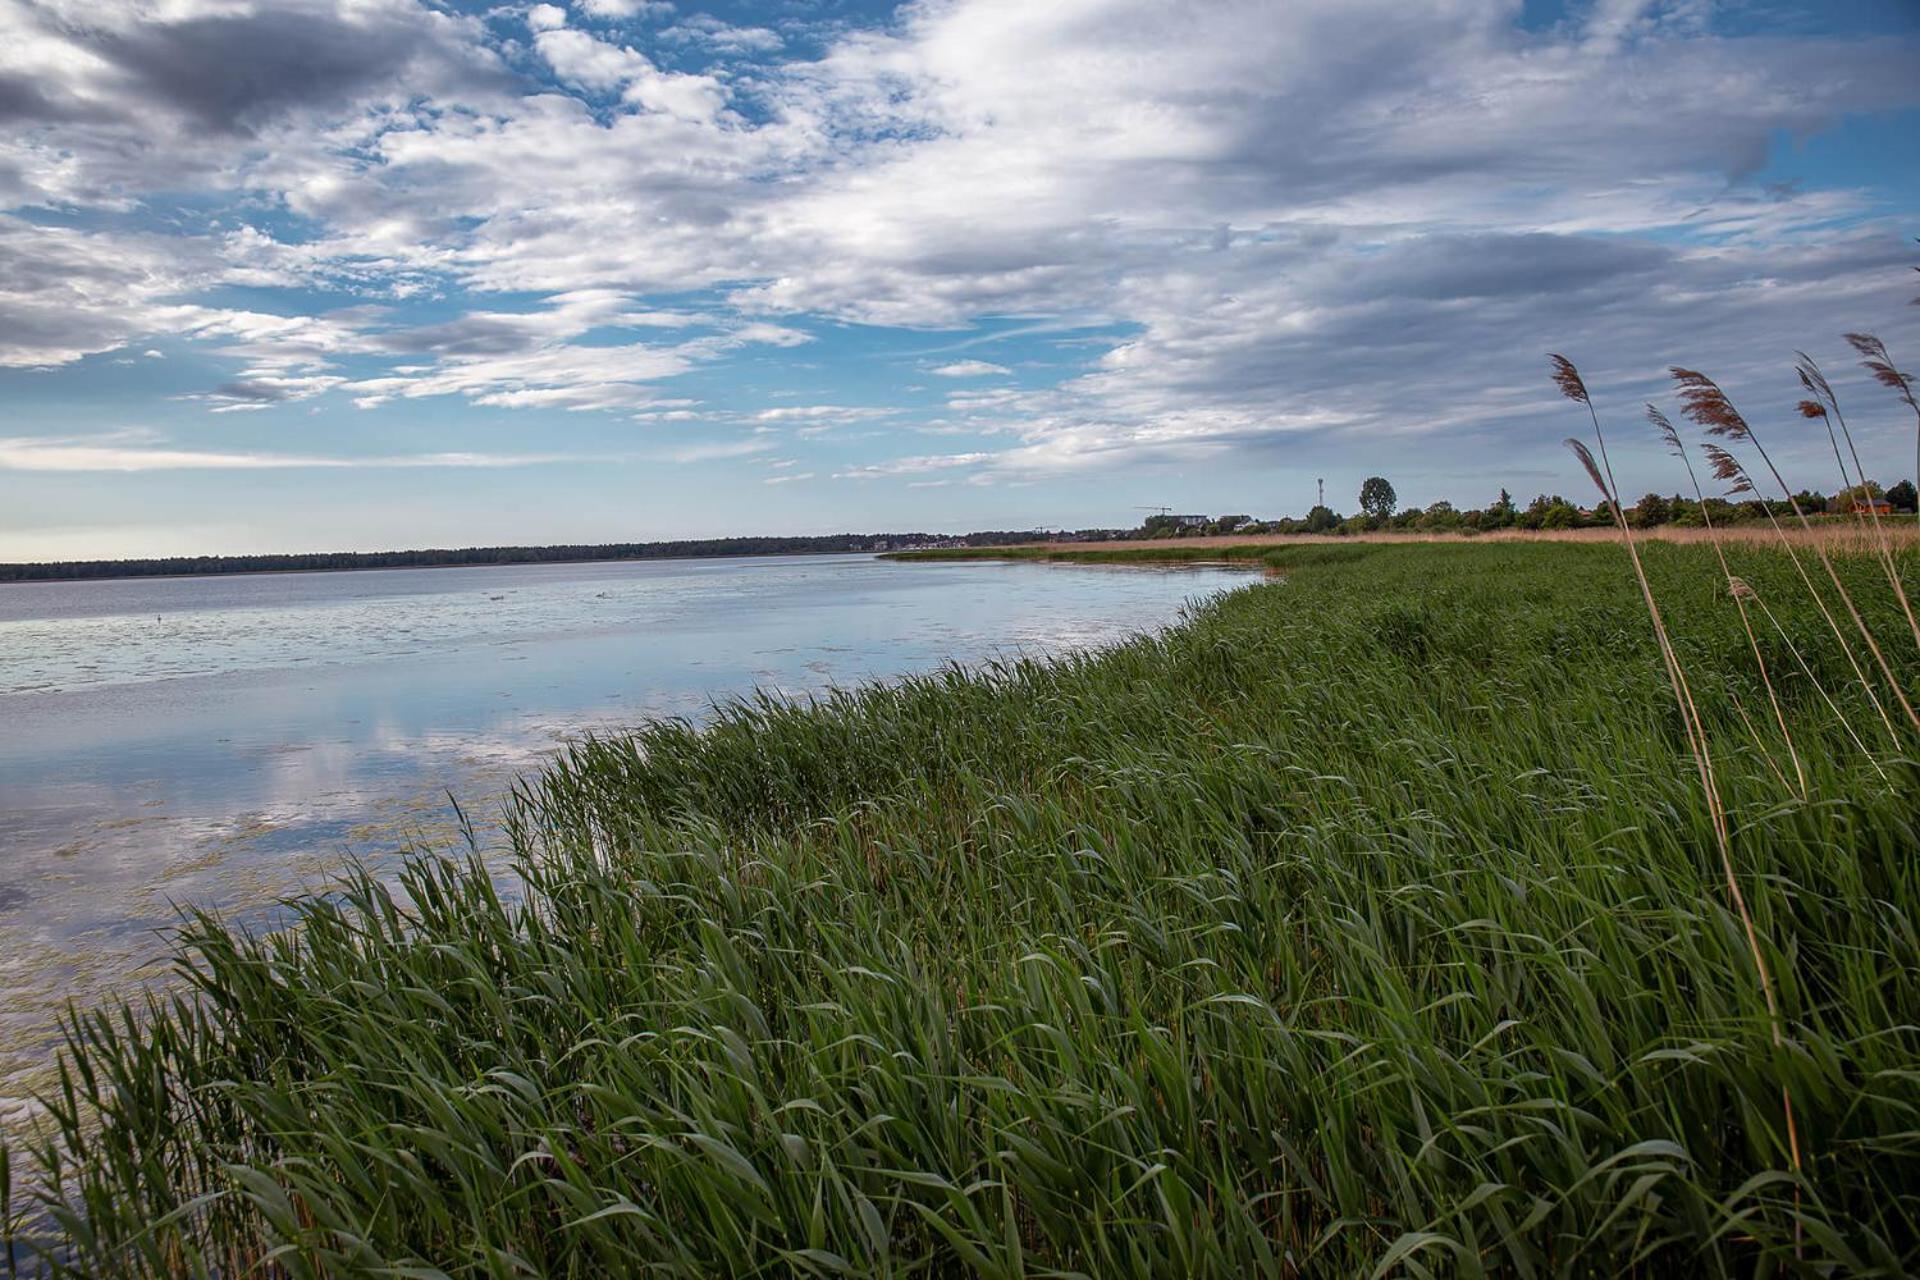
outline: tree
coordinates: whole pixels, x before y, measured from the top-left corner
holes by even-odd
[[[1363,512],[1374,521],[1383,521],[1391,517],[1397,503],[1397,496],[1393,487],[1387,480],[1379,476],[1371,476],[1364,481],[1359,493],[1358,501]]]
[[[1541,528],[1546,512],[1554,505],[1563,500],[1539,493],[1525,509],[1518,512],[1515,517],[1515,523],[1521,528],[1535,530]]]
[[[1863,484],[1840,490],[1829,500],[1826,509],[1836,513],[1851,513],[1856,502],[1887,498],[1882,488],[1877,482],[1869,480]]]
[[[1902,480],[1888,488],[1884,496],[1891,506],[1897,511],[1911,513],[1916,511],[1916,499],[1920,496],[1913,481]]]
[[[1672,508],[1666,499],[1659,494],[1650,492],[1643,496],[1633,509],[1631,520],[1636,527],[1649,528],[1667,523],[1672,517]]]
[[[1340,517],[1324,505],[1316,505],[1309,512],[1305,520],[1305,532],[1318,533],[1330,531],[1340,523]]]

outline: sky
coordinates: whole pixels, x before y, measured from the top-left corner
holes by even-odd
[[[1330,506],[1351,511],[1362,478],[1386,475],[1406,505],[1590,492],[1561,441],[1587,424],[1547,379],[1546,352],[1564,351],[1586,374],[1628,495],[1685,485],[1639,416],[1677,362],[1716,375],[1806,486],[1838,487],[1826,446],[1793,413],[1797,348],[1827,368],[1877,479],[1913,474],[1913,417],[1855,366],[1841,333],[1874,330],[1911,369],[1920,359],[1920,0],[911,0],[584,0],[479,5],[440,0],[0,0],[0,561],[803,533],[1133,525],[1152,507],[1264,517],[1305,513],[1324,478]]]

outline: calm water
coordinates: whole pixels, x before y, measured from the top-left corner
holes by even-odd
[[[45,1058],[50,1020],[62,1001],[122,989],[164,950],[157,933],[182,902],[260,913],[278,896],[317,883],[348,854],[377,857],[413,839],[451,836],[450,791],[475,815],[495,810],[502,791],[572,734],[616,729],[664,714],[699,715],[711,702],[761,686],[795,694],[962,662],[1099,645],[1172,620],[1184,602],[1246,580],[1235,571],[1111,569],[1022,564],[910,564],[841,557],[465,568],[0,586],[0,1115]]]

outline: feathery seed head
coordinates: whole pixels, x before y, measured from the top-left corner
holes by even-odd
[[[1649,421],[1660,433],[1670,452],[1677,456],[1684,456],[1684,447],[1676,430],[1667,415],[1654,404],[1648,403],[1646,407],[1646,415]]]
[[[1568,438],[1564,443],[1575,454],[1604,498],[1611,501],[1612,495],[1602,476],[1600,469],[1590,451],[1584,443],[1575,438]]]
[[[1744,468],[1735,456],[1725,449],[1713,444],[1707,444],[1703,447],[1716,479],[1732,482],[1727,492],[1731,496],[1752,492],[1752,484]]]
[[[1590,398],[1580,374],[1572,362],[1562,355],[1550,354],[1549,359],[1553,369],[1552,378],[1563,394],[1571,400],[1590,405]]]
[[[1835,396],[1829,383],[1815,361],[1803,351],[1797,351],[1796,372],[1803,387],[1815,397],[1827,404],[1836,404]]]
[[[1670,371],[1680,388],[1679,394],[1685,414],[1710,434],[1736,440],[1751,439],[1751,428],[1718,385],[1703,373],[1675,365]]]
[[[1843,334],[1845,341],[1864,359],[1886,359],[1888,354],[1883,342],[1872,334],[1861,332]]]
[[[1914,378],[1895,367],[1884,343],[1874,335],[1865,333],[1850,333],[1843,336],[1861,357],[1861,365],[1871,373],[1880,384],[1897,393],[1911,406],[1915,406],[1914,389]]]

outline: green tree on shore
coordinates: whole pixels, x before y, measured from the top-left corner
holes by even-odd
[[[1372,520],[1378,522],[1385,521],[1392,516],[1397,503],[1397,494],[1389,481],[1379,476],[1373,476],[1366,479],[1361,487],[1358,498],[1361,509]]]
[[[1631,518],[1635,527],[1648,528],[1668,523],[1673,517],[1672,506],[1666,498],[1656,493],[1649,492],[1641,498],[1632,511]]]

